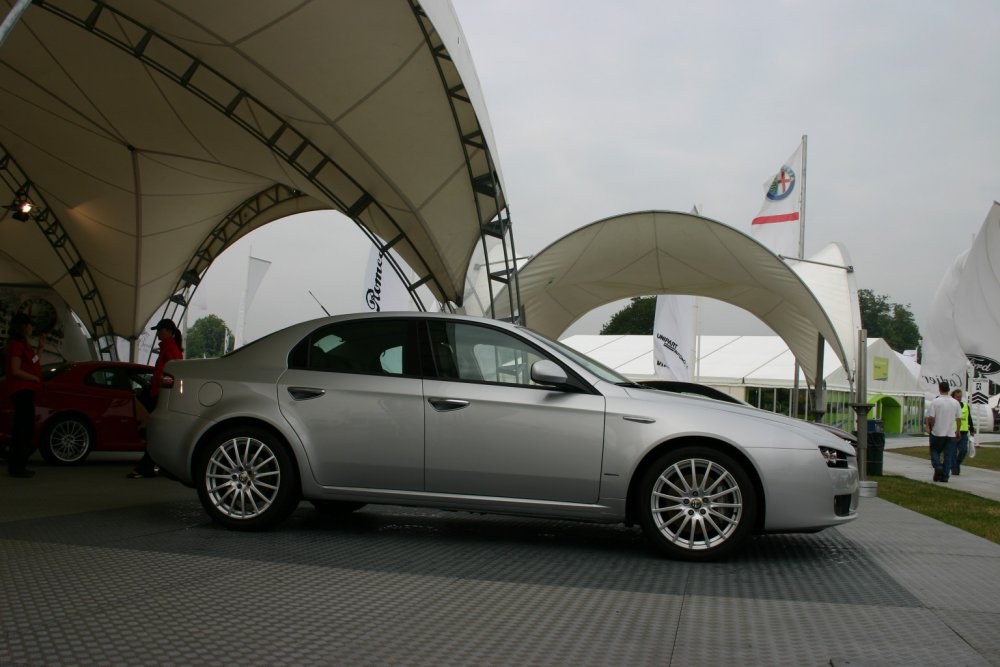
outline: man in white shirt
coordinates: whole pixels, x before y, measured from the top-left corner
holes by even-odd
[[[960,435],[961,421],[961,405],[949,393],[950,387],[948,382],[939,382],[940,395],[931,402],[925,422],[926,428],[930,435],[930,457],[934,472],[933,481],[946,483],[955,464],[955,456],[957,440]]]

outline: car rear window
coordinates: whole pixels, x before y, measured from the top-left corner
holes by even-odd
[[[383,375],[416,375],[415,363],[406,352],[413,347],[409,341],[413,335],[414,329],[408,320],[396,320],[373,319],[335,323],[324,326],[313,332],[293,348],[289,355],[289,367],[295,369]]]

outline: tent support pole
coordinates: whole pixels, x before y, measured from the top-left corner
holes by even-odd
[[[18,0],[12,8],[5,18],[2,24],[0,24],[0,46],[2,46],[10,32],[19,21],[21,16],[33,0]]]
[[[825,414],[825,407],[826,403],[825,394],[824,361],[825,341],[822,335],[819,335],[817,341],[817,348],[816,367],[814,388],[813,413],[813,421],[820,422]]]

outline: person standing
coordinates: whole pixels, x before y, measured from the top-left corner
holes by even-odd
[[[939,395],[931,402],[925,422],[926,429],[930,435],[930,457],[934,472],[933,481],[946,483],[955,464],[955,449],[961,426],[961,408],[958,402],[949,395],[950,383],[942,381],[939,385]]]
[[[970,435],[975,435],[975,428],[971,413],[970,406],[962,401],[962,389],[956,389],[950,394],[954,399],[959,402],[961,411],[961,421],[959,435],[956,446],[956,452],[955,463],[952,469],[952,474],[956,475],[960,475],[960,467],[968,452],[969,439]]]
[[[183,358],[183,340],[182,335],[174,322],[169,319],[162,319],[157,325],[151,328],[156,334],[159,344],[158,356],[155,365],[149,393],[150,401],[146,406],[149,412],[153,411],[158,400],[165,366],[169,361]],[[147,451],[132,472],[127,475],[131,479],[154,477],[156,473],[155,463]]]
[[[33,334],[33,323],[26,313],[17,313],[12,317],[9,327],[9,337],[5,353],[5,365],[7,394],[13,409],[13,421],[10,446],[7,459],[8,473],[11,477],[28,479],[34,476],[35,471],[27,469],[27,462],[31,455],[34,445],[35,405],[35,393],[42,388],[40,358],[45,342],[44,334],[38,336],[37,345],[33,350],[28,340]]]

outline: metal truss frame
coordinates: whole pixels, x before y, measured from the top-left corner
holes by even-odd
[[[495,284],[506,286],[512,321],[524,324],[524,313],[520,311],[520,292],[511,219],[492,155],[459,72],[429,18],[417,0],[409,0],[428,47],[434,58],[460,138],[465,158],[467,172],[475,197],[475,203],[479,224],[481,245],[487,269],[490,307],[490,317],[495,318]],[[491,264],[488,244],[490,238],[499,240],[503,253],[503,264],[495,270]],[[498,212],[488,218],[483,210],[485,203],[492,204],[492,209]]]
[[[34,0],[34,5],[90,33],[130,55],[204,101],[275,153],[320,191],[334,206],[350,218],[384,255],[420,310],[426,310],[417,289],[432,282],[441,294],[447,293],[391,214],[334,159],[264,103],[194,55],[137,20],[99,0]],[[459,107],[472,104],[447,51],[419,3],[409,0],[438,70],[456,123],[475,199],[484,256],[489,263],[488,238],[500,240],[504,256],[503,267],[497,271],[488,266],[491,317],[493,313],[494,283],[514,286],[508,292],[514,321],[520,314],[512,228],[496,170],[481,128],[475,120],[464,122],[460,119],[476,116]],[[167,304],[186,307],[208,263],[233,241],[232,225],[240,228],[261,211],[298,192],[278,183],[238,206],[219,223],[190,261]],[[103,304],[84,263],[64,233],[57,238],[77,256],[69,266],[85,303],[100,303],[100,310],[91,315],[97,340],[113,335]],[[361,220],[362,214],[377,215],[389,223],[398,233],[384,243]],[[399,243],[407,243],[421,265],[408,267],[418,274],[413,282],[395,255],[387,252]],[[484,220],[483,201],[491,201],[498,214]],[[116,355],[114,344],[105,341],[100,353]],[[485,158],[486,168],[477,170],[476,164]],[[55,219],[45,206],[47,218]],[[250,216],[241,223],[240,216]]]
[[[245,229],[252,224],[257,217],[275,206],[303,196],[302,192],[281,184],[275,184],[247,199],[225,216],[208,235],[188,262],[164,308],[162,317],[178,321],[187,309],[204,274],[215,259],[236,240],[242,236]]]
[[[66,270],[66,275],[71,279],[84,306],[101,359],[117,360],[117,352],[114,334],[102,297],[89,268],[70,237],[68,232],[53,212],[42,194],[4,146],[0,144],[0,179],[10,192],[12,204],[5,208],[12,209],[15,201],[23,197],[33,204],[33,210],[26,214],[37,226]]]

